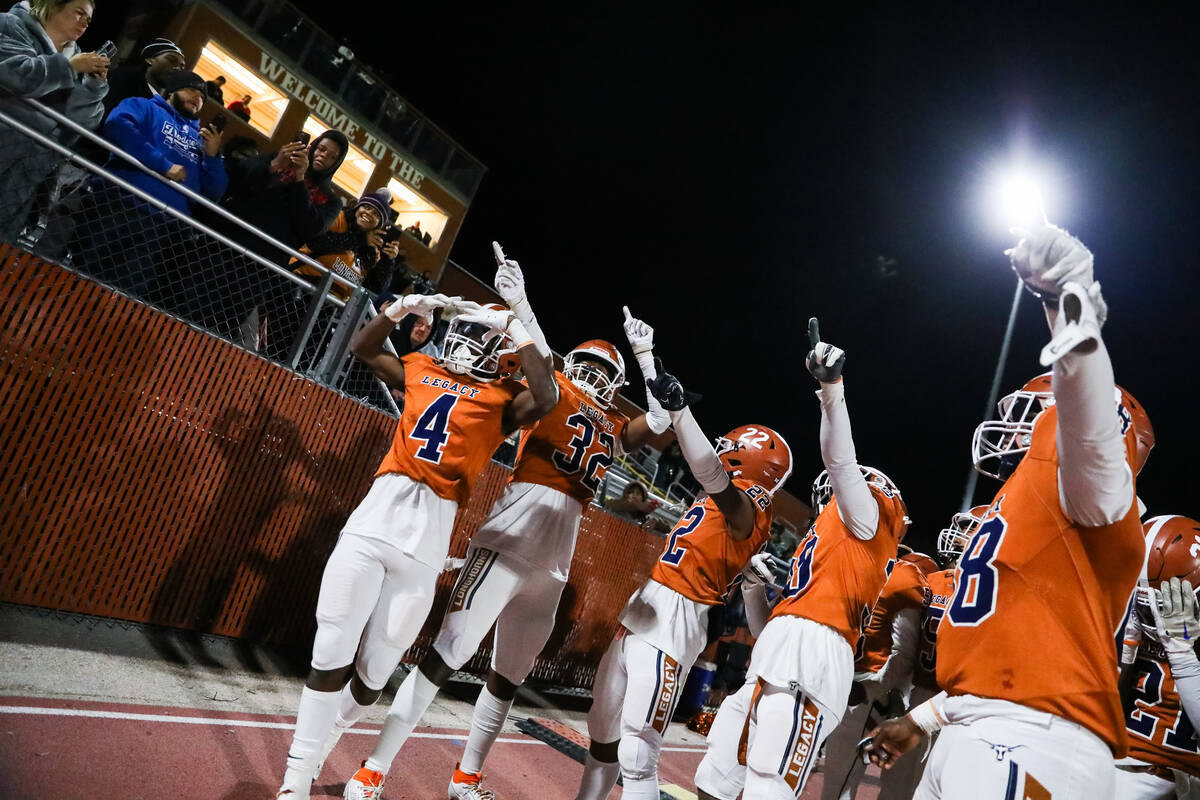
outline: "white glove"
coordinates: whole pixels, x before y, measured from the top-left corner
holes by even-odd
[[[514,348],[520,349],[534,342],[525,327],[510,310],[500,310],[483,307],[478,307],[460,314],[458,318],[467,323],[476,323],[486,326],[489,330],[484,337],[484,342],[489,342],[497,336],[507,333],[512,340]]]
[[[517,262],[506,258],[503,250],[498,242],[493,241],[492,245],[498,267],[494,283],[496,289],[506,304],[516,312],[518,305],[526,302],[525,285],[522,270]]]
[[[393,322],[398,323],[406,315],[410,313],[420,316],[427,322],[432,322],[434,310],[449,308],[453,310],[466,309],[472,307],[478,308],[478,305],[470,301],[465,301],[459,296],[450,297],[442,294],[424,295],[414,293],[402,297],[388,306],[384,313]]]
[[[1068,353],[1080,347],[1085,352],[1094,351],[1100,338],[1100,329],[1108,311],[1101,293],[1099,282],[1093,281],[1089,287],[1070,281],[1062,285],[1061,292],[1058,296],[1059,312],[1054,321],[1054,334],[1050,342],[1042,349],[1039,359],[1042,366],[1049,367]]]
[[[657,376],[657,370],[654,362],[653,349],[654,330],[643,321],[633,317],[627,305],[622,307],[625,317],[624,327],[627,337],[645,381],[654,381]],[[645,416],[648,427],[656,435],[665,432],[671,425],[671,417],[647,387],[647,412]]]
[[[1052,225],[1045,225],[1029,231],[1013,229],[1021,238],[1015,247],[1007,251],[1014,269],[1030,291],[1039,297],[1057,298],[1067,282],[1074,282],[1088,289],[1094,281],[1092,254],[1080,241],[1062,229]]]
[[[1121,665],[1129,665],[1135,662],[1139,647],[1143,639],[1143,630],[1140,623],[1136,603],[1129,614],[1124,630],[1120,660]],[[1155,602],[1153,593],[1147,592],[1151,603]],[[1142,589],[1138,588],[1138,594],[1142,594]]]
[[[651,354],[654,346],[654,330],[645,322],[632,316],[628,306],[623,306],[623,311],[625,315],[624,329],[628,340],[635,357],[641,363],[641,356],[645,354]],[[652,379],[655,376],[646,376]]]
[[[1163,582],[1158,593],[1157,601],[1149,604],[1157,631],[1157,638],[1168,654],[1183,653],[1193,650],[1200,627],[1200,616],[1198,616],[1195,594],[1189,581],[1174,577],[1167,581]]]
[[[772,585],[774,581],[774,575],[772,570],[773,558],[769,553],[761,552],[751,557],[742,571],[743,585],[755,586],[760,585]]]
[[[498,267],[494,282],[495,287],[500,296],[513,312],[527,336],[518,337],[514,335],[514,339],[527,339],[533,342],[541,355],[547,357],[551,356],[551,351],[526,296],[523,272],[517,262],[506,258],[503,250],[498,242],[493,241],[493,250]],[[513,328],[508,331],[513,335]]]

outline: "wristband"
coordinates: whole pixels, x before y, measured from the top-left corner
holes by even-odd
[[[909,710],[908,717],[913,723],[928,735],[932,735],[947,724],[934,704],[933,698]]]
[[[515,349],[519,350],[524,347],[534,344],[534,340],[522,322],[514,317],[509,322],[506,330],[514,345]]]

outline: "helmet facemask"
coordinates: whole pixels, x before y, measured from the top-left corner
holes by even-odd
[[[498,334],[483,324],[462,321],[456,318],[451,320],[443,342],[440,361],[451,372],[462,375],[468,375],[480,381],[494,381],[501,376],[500,364],[503,357],[514,352],[513,344],[508,334]]]
[[[607,407],[624,382],[616,365],[593,354],[573,351],[565,355],[563,373],[568,380],[598,404]]]
[[[982,519],[974,513],[977,509],[958,513],[953,516],[950,526],[941,530],[938,535],[937,548],[939,556],[952,563],[956,563],[963,553],[972,535]]]
[[[1030,447],[1035,420],[1045,409],[1054,404],[1053,393],[1019,390],[1003,397],[998,404],[1000,419],[983,422],[976,428],[972,443],[972,457],[975,468],[982,474],[1002,481],[1008,479]]]
[[[819,514],[826,507],[833,497],[833,487],[827,470],[823,470],[814,481],[812,488],[812,507],[815,514]],[[868,485],[878,487],[889,496],[895,495],[903,504],[899,489],[890,478],[878,470],[867,466],[860,465],[860,470]],[[909,521],[906,515],[905,519],[906,525]]]

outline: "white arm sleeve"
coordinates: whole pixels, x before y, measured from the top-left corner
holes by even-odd
[[[1180,698],[1182,706],[1190,721],[1196,724],[1200,721],[1200,660],[1193,649],[1182,653],[1169,653],[1168,657],[1177,692]]]
[[[646,389],[647,409],[646,418],[647,424],[651,431],[657,435],[665,432],[671,423],[671,417],[652,394],[647,385]],[[646,351],[637,355],[636,359],[645,381],[653,381],[657,376],[652,351]]]
[[[722,492],[730,485],[730,480],[712,446],[694,419],[688,407],[681,411],[672,413],[671,417],[675,428],[676,437],[683,455],[693,475],[706,493],[713,495]]]
[[[770,615],[770,606],[767,599],[765,586],[761,584],[751,584],[742,582],[742,592],[748,627],[751,635],[757,638],[761,633]]]
[[[538,322],[527,299],[523,299],[513,305],[512,310],[517,319],[523,324],[525,329],[539,353],[544,358],[550,357],[551,351]]]
[[[849,419],[844,397],[844,382],[823,385],[816,393],[821,405],[820,443],[822,459],[829,476],[841,520],[858,539],[868,540],[874,537],[879,520],[879,508],[859,467],[852,438]]]
[[[1068,518],[1085,527],[1109,525],[1123,518],[1134,504],[1133,476],[1127,461],[1120,419],[1114,404],[1114,380],[1111,362],[1103,342],[1099,340],[1097,349],[1089,354],[1069,353],[1054,363],[1053,386],[1058,414],[1057,443],[1059,462],[1058,482],[1061,508]]]
[[[913,669],[919,644],[920,610],[913,608],[901,609],[894,619],[892,633],[892,651],[887,661],[879,672],[879,681],[884,690],[896,688],[904,689],[911,684]]]

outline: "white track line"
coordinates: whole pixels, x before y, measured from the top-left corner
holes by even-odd
[[[218,718],[195,717],[52,707],[12,706],[0,705],[0,714],[47,716],[57,716],[190,724],[269,729],[294,730],[294,724],[290,723]],[[466,732],[459,734],[414,732],[409,736],[416,738],[453,740],[466,738]],[[497,743],[530,744],[545,744],[539,740],[532,738],[497,738]],[[702,752],[705,748],[673,747],[663,747],[662,751],[683,752]],[[377,735],[379,730],[351,728],[348,733]]]

